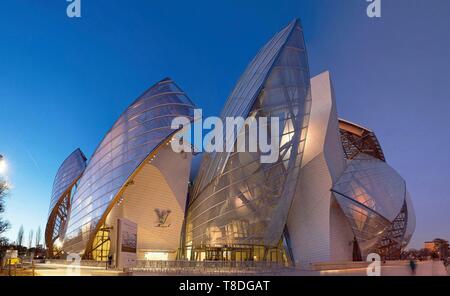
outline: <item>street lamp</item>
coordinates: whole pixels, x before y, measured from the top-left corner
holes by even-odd
[[[0,153],[0,175],[2,175],[6,172],[7,166],[5,158]]]

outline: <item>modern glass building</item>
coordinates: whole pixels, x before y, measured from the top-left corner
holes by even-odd
[[[334,186],[332,190],[350,223],[361,252],[365,255],[370,252],[376,252],[388,258],[399,257],[401,248],[406,246],[410,239],[415,226],[415,218],[409,194],[406,189],[406,184],[399,174],[386,163],[383,152],[374,133],[368,129],[340,119],[339,123],[342,143],[347,161],[347,168]],[[383,233],[381,240],[379,232]]]
[[[298,21],[294,21],[265,45],[243,74],[226,103],[221,116],[224,122],[226,117],[241,116],[245,118],[276,117],[280,118],[280,156],[277,162],[268,164],[260,163],[260,152],[242,152],[205,154],[191,196],[186,222],[186,255],[189,259],[202,260],[230,259],[241,258],[241,260],[262,259],[269,247],[270,255],[276,258],[284,256],[280,251],[285,223],[298,179],[307,131],[311,104],[310,81],[302,29]]]
[[[172,119],[179,116],[192,118],[194,105],[186,95],[171,79],[167,78],[154,85],[129,106],[116,122],[95,151],[77,185],[77,190],[71,197],[69,221],[66,229],[62,248],[65,253],[76,253],[83,254],[85,258],[103,261],[108,259],[109,254],[116,254],[118,218],[130,220],[137,224],[137,255],[138,259],[152,258],[175,259],[180,242],[182,224],[185,210],[191,155],[184,153],[174,153],[168,144],[176,132],[171,127]]]
[[[173,152],[169,144],[182,131],[170,129],[172,119],[181,115],[194,121],[194,105],[183,91],[170,79],[165,79],[156,84],[131,104],[106,135],[87,164],[84,157],[73,173],[65,161],[56,177],[47,231],[47,245],[53,249],[55,240],[64,254],[73,253],[82,254],[84,258],[103,261],[112,258],[121,266],[130,260],[127,254],[134,254],[131,260],[185,260],[268,261],[297,266],[308,266],[312,263],[361,259],[371,252],[377,252],[388,258],[394,257],[408,244],[415,227],[414,211],[404,180],[387,162],[377,137],[368,129],[345,120],[339,119],[330,75],[327,71],[311,79],[302,28],[299,20],[294,20],[267,43],[250,63],[227,100],[221,115],[222,119],[239,116],[246,118],[279,117],[279,154],[275,163],[261,163],[262,152],[223,152],[203,153],[198,172],[191,173],[192,152]],[[238,133],[248,138],[249,131],[245,125],[229,139],[236,149]],[[63,228],[55,221],[62,203],[65,211]],[[52,256],[61,256],[61,252],[52,252]],[[271,130],[270,121],[265,128]]]

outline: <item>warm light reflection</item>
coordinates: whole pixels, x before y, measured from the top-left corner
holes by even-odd
[[[353,192],[354,199],[361,204],[365,205],[370,208],[374,208],[373,201],[373,200],[363,187],[360,186],[354,182],[352,182]],[[363,208],[358,206],[352,205],[353,211],[352,210],[353,217],[357,226],[360,231],[364,228],[369,215],[369,212]]]
[[[58,238],[54,243],[54,247],[59,250],[62,248],[63,242]]]
[[[168,255],[170,255],[166,252],[145,252],[144,256],[145,258],[145,260],[152,261],[167,261],[168,259]]]

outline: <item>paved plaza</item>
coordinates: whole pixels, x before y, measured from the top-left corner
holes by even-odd
[[[38,276],[127,276],[131,275],[136,276],[181,276],[204,275],[214,276],[215,275],[229,275],[244,276],[248,275],[273,276],[367,276],[367,266],[356,267],[354,263],[344,263],[336,264],[336,269],[316,270],[280,269],[273,272],[267,271],[259,273],[246,273],[243,271],[222,272],[215,270],[206,269],[202,271],[197,270],[194,272],[186,270],[185,271],[163,270],[142,271],[126,272],[114,270],[106,270],[101,267],[75,266],[68,267],[66,264],[47,263],[45,264],[36,264],[34,273]],[[417,266],[414,276],[446,276],[450,275],[449,271],[446,270],[441,261],[424,261],[422,262],[417,262]],[[381,265],[381,276],[409,276],[413,275],[409,267],[409,261],[396,261],[394,262],[386,262]],[[364,266],[364,263],[359,264]]]

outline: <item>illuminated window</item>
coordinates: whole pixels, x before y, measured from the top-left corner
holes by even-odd
[[[110,250],[110,229],[103,226],[102,226],[95,236],[93,243],[92,256],[94,260],[99,261],[108,261],[108,258]]]

